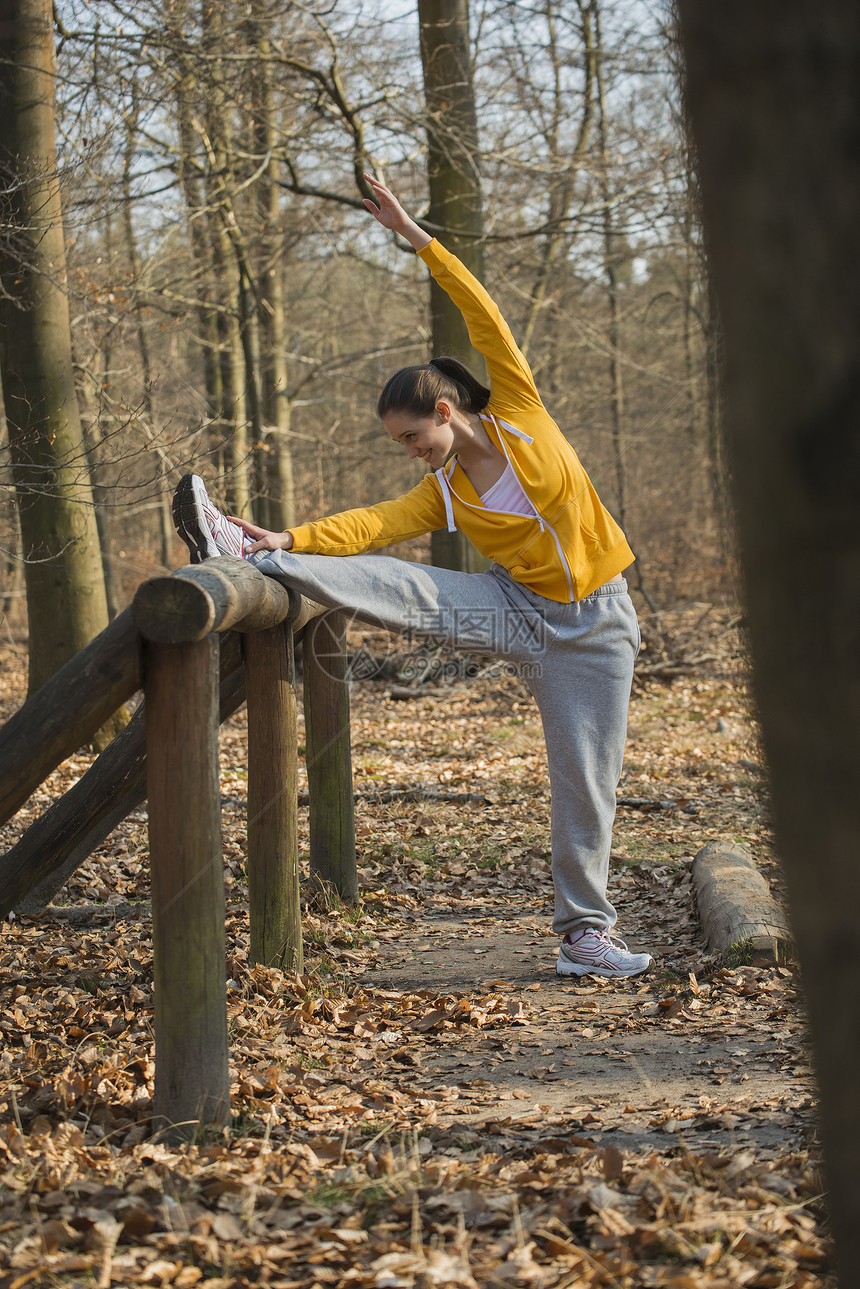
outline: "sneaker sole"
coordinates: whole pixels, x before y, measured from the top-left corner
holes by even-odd
[[[187,474],[181,478],[175,490],[172,505],[172,513],[174,525],[179,536],[188,547],[192,564],[199,564],[209,557],[207,551],[207,540],[202,530],[193,487],[193,474]]]
[[[626,972],[606,967],[575,963],[560,954],[556,966],[556,974],[560,976],[573,975],[579,977],[590,974],[606,978],[628,979],[646,974],[654,965],[654,960],[650,959],[646,966]]]

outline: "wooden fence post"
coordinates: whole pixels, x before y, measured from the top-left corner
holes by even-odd
[[[248,876],[250,915],[250,956],[252,961],[302,972],[303,962],[298,859],[297,813],[297,722],[292,630],[288,622],[269,629],[246,633],[244,637],[248,723]]]
[[[225,917],[218,766],[218,640],[213,634],[196,643],[148,644],[145,665],[145,690],[147,714],[147,771],[154,952],[156,1056],[154,1118],[173,1140],[193,1136],[201,1123],[226,1124],[230,1119],[225,954]]]
[[[354,901],[357,895],[353,787],[350,740],[349,697],[346,651],[346,626],[343,612],[331,610],[307,624],[304,633],[303,670],[306,735],[306,759],[309,789],[310,863],[312,876],[323,890],[330,886],[344,901]]]

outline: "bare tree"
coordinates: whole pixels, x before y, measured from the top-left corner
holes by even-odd
[[[87,461],[73,377],[64,245],[54,137],[54,51],[50,0],[2,0],[0,7],[0,162],[3,184],[0,254],[0,363],[24,557],[30,634],[30,691],[35,690],[106,625],[108,615]]]
[[[285,223],[281,207],[282,191],[280,185],[283,167],[278,151],[277,114],[271,44],[268,34],[273,12],[265,0],[254,0],[249,44],[258,52],[259,62],[253,88],[255,150],[261,157],[262,172],[255,192],[261,231],[258,241],[256,274],[261,343],[260,366],[262,412],[264,419],[265,489],[258,521],[276,532],[296,524],[295,496],[290,435],[292,406],[288,396],[287,340],[284,274]]]

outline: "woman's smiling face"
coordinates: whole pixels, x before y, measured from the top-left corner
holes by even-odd
[[[454,437],[450,421],[450,415],[437,409],[432,416],[421,416],[401,411],[387,413],[383,418],[383,426],[392,439],[406,449],[411,459],[420,458],[432,468],[437,469],[442,466],[454,447]]]

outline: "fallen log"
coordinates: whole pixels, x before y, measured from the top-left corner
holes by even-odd
[[[90,903],[68,906],[48,904],[39,913],[72,925],[106,925],[129,919],[151,920],[151,902],[130,903],[126,900],[116,904],[100,903]]]
[[[668,810],[675,809],[679,803],[673,799],[646,798],[625,796],[616,798],[616,806],[621,807],[632,808],[645,811]]]
[[[753,961],[778,964],[791,953],[791,934],[786,916],[774,899],[765,880],[759,872],[751,856],[743,847],[726,843],[712,843],[699,850],[692,867],[692,881],[704,934],[709,947],[720,954],[742,946],[748,950]]]
[[[396,802],[411,803],[421,801],[429,801],[445,803],[470,803],[491,804],[488,796],[481,792],[449,792],[417,788],[403,789],[357,791],[353,793],[354,799],[377,804]]]

